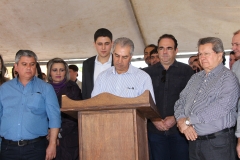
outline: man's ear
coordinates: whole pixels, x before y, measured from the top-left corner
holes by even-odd
[[[219,56],[219,60],[220,58],[223,62],[223,52],[219,53],[217,53]]]

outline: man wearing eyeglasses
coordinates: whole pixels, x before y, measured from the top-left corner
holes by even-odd
[[[188,160],[188,143],[184,136],[178,130],[176,125],[176,121],[174,117],[174,103],[178,100],[180,92],[183,90],[191,76],[193,75],[193,71],[189,65],[177,62],[175,58],[178,51],[177,45],[178,45],[177,41],[173,35],[167,34],[163,34],[158,40],[158,53],[160,60],[160,64],[159,62],[154,65],[149,67],[144,70],[151,76],[155,95],[156,104],[161,115],[161,119],[153,119],[149,120],[148,125],[148,135],[150,147],[150,155],[153,160],[158,160],[162,159],[167,160]]]
[[[189,141],[189,158],[196,160],[232,160],[236,159],[236,139],[234,133],[234,127],[236,123],[237,115],[237,104],[240,92],[238,81],[234,73],[232,72],[222,64],[225,55],[222,41],[218,38],[214,37],[207,37],[199,40],[198,45],[199,61],[204,70],[193,75],[184,89],[181,93],[178,101],[176,102],[174,107],[175,111],[175,116],[177,120],[177,124],[179,129]]]
[[[234,53],[234,55],[236,59],[240,59],[240,30],[239,30],[235,32],[234,33],[232,40],[232,49]],[[240,107],[240,100],[238,103],[238,113],[237,124],[237,128],[235,134],[238,139],[237,148],[237,152],[239,159],[240,157],[240,111],[239,113]],[[236,75],[240,83],[240,60],[236,60],[238,61],[235,61],[232,67],[232,70]]]

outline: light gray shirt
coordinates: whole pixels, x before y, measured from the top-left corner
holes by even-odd
[[[184,90],[181,92],[179,100],[175,104],[174,108],[175,112],[174,114],[177,120],[181,118],[188,117],[191,123],[195,129],[198,135],[205,135],[220,131],[226,128],[229,128],[235,125],[237,117],[237,106],[238,98],[240,93],[239,84],[237,79],[234,73],[225,67],[221,63],[208,74],[204,71],[197,73],[192,76]]]
[[[240,83],[240,60],[239,60],[235,62],[234,63],[232,67],[232,70],[236,75]],[[240,137],[240,100],[238,103],[238,110],[237,125],[236,132],[235,133],[236,137]]]

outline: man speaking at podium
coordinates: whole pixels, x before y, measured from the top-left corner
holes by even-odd
[[[133,54],[134,49],[134,45],[132,41],[127,38],[123,37],[115,40],[112,49],[114,66],[110,68],[99,74],[99,75],[96,80],[93,91],[92,92],[91,97],[93,97],[101,93],[106,92],[116,95],[116,96],[132,98],[130,97],[136,97],[142,94],[145,90],[149,90],[153,99],[155,103],[155,101],[152,83],[151,79],[149,75],[143,71],[133,66],[132,66],[130,62]]]

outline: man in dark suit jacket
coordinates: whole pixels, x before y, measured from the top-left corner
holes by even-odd
[[[83,99],[86,99],[91,98],[91,93],[93,89],[95,80],[99,74],[100,73],[110,67],[113,66],[112,56],[110,52],[111,52],[112,42],[112,34],[109,30],[104,28],[100,28],[95,32],[94,37],[94,45],[98,53],[98,55],[89,58],[83,62],[82,75],[82,93]]]

